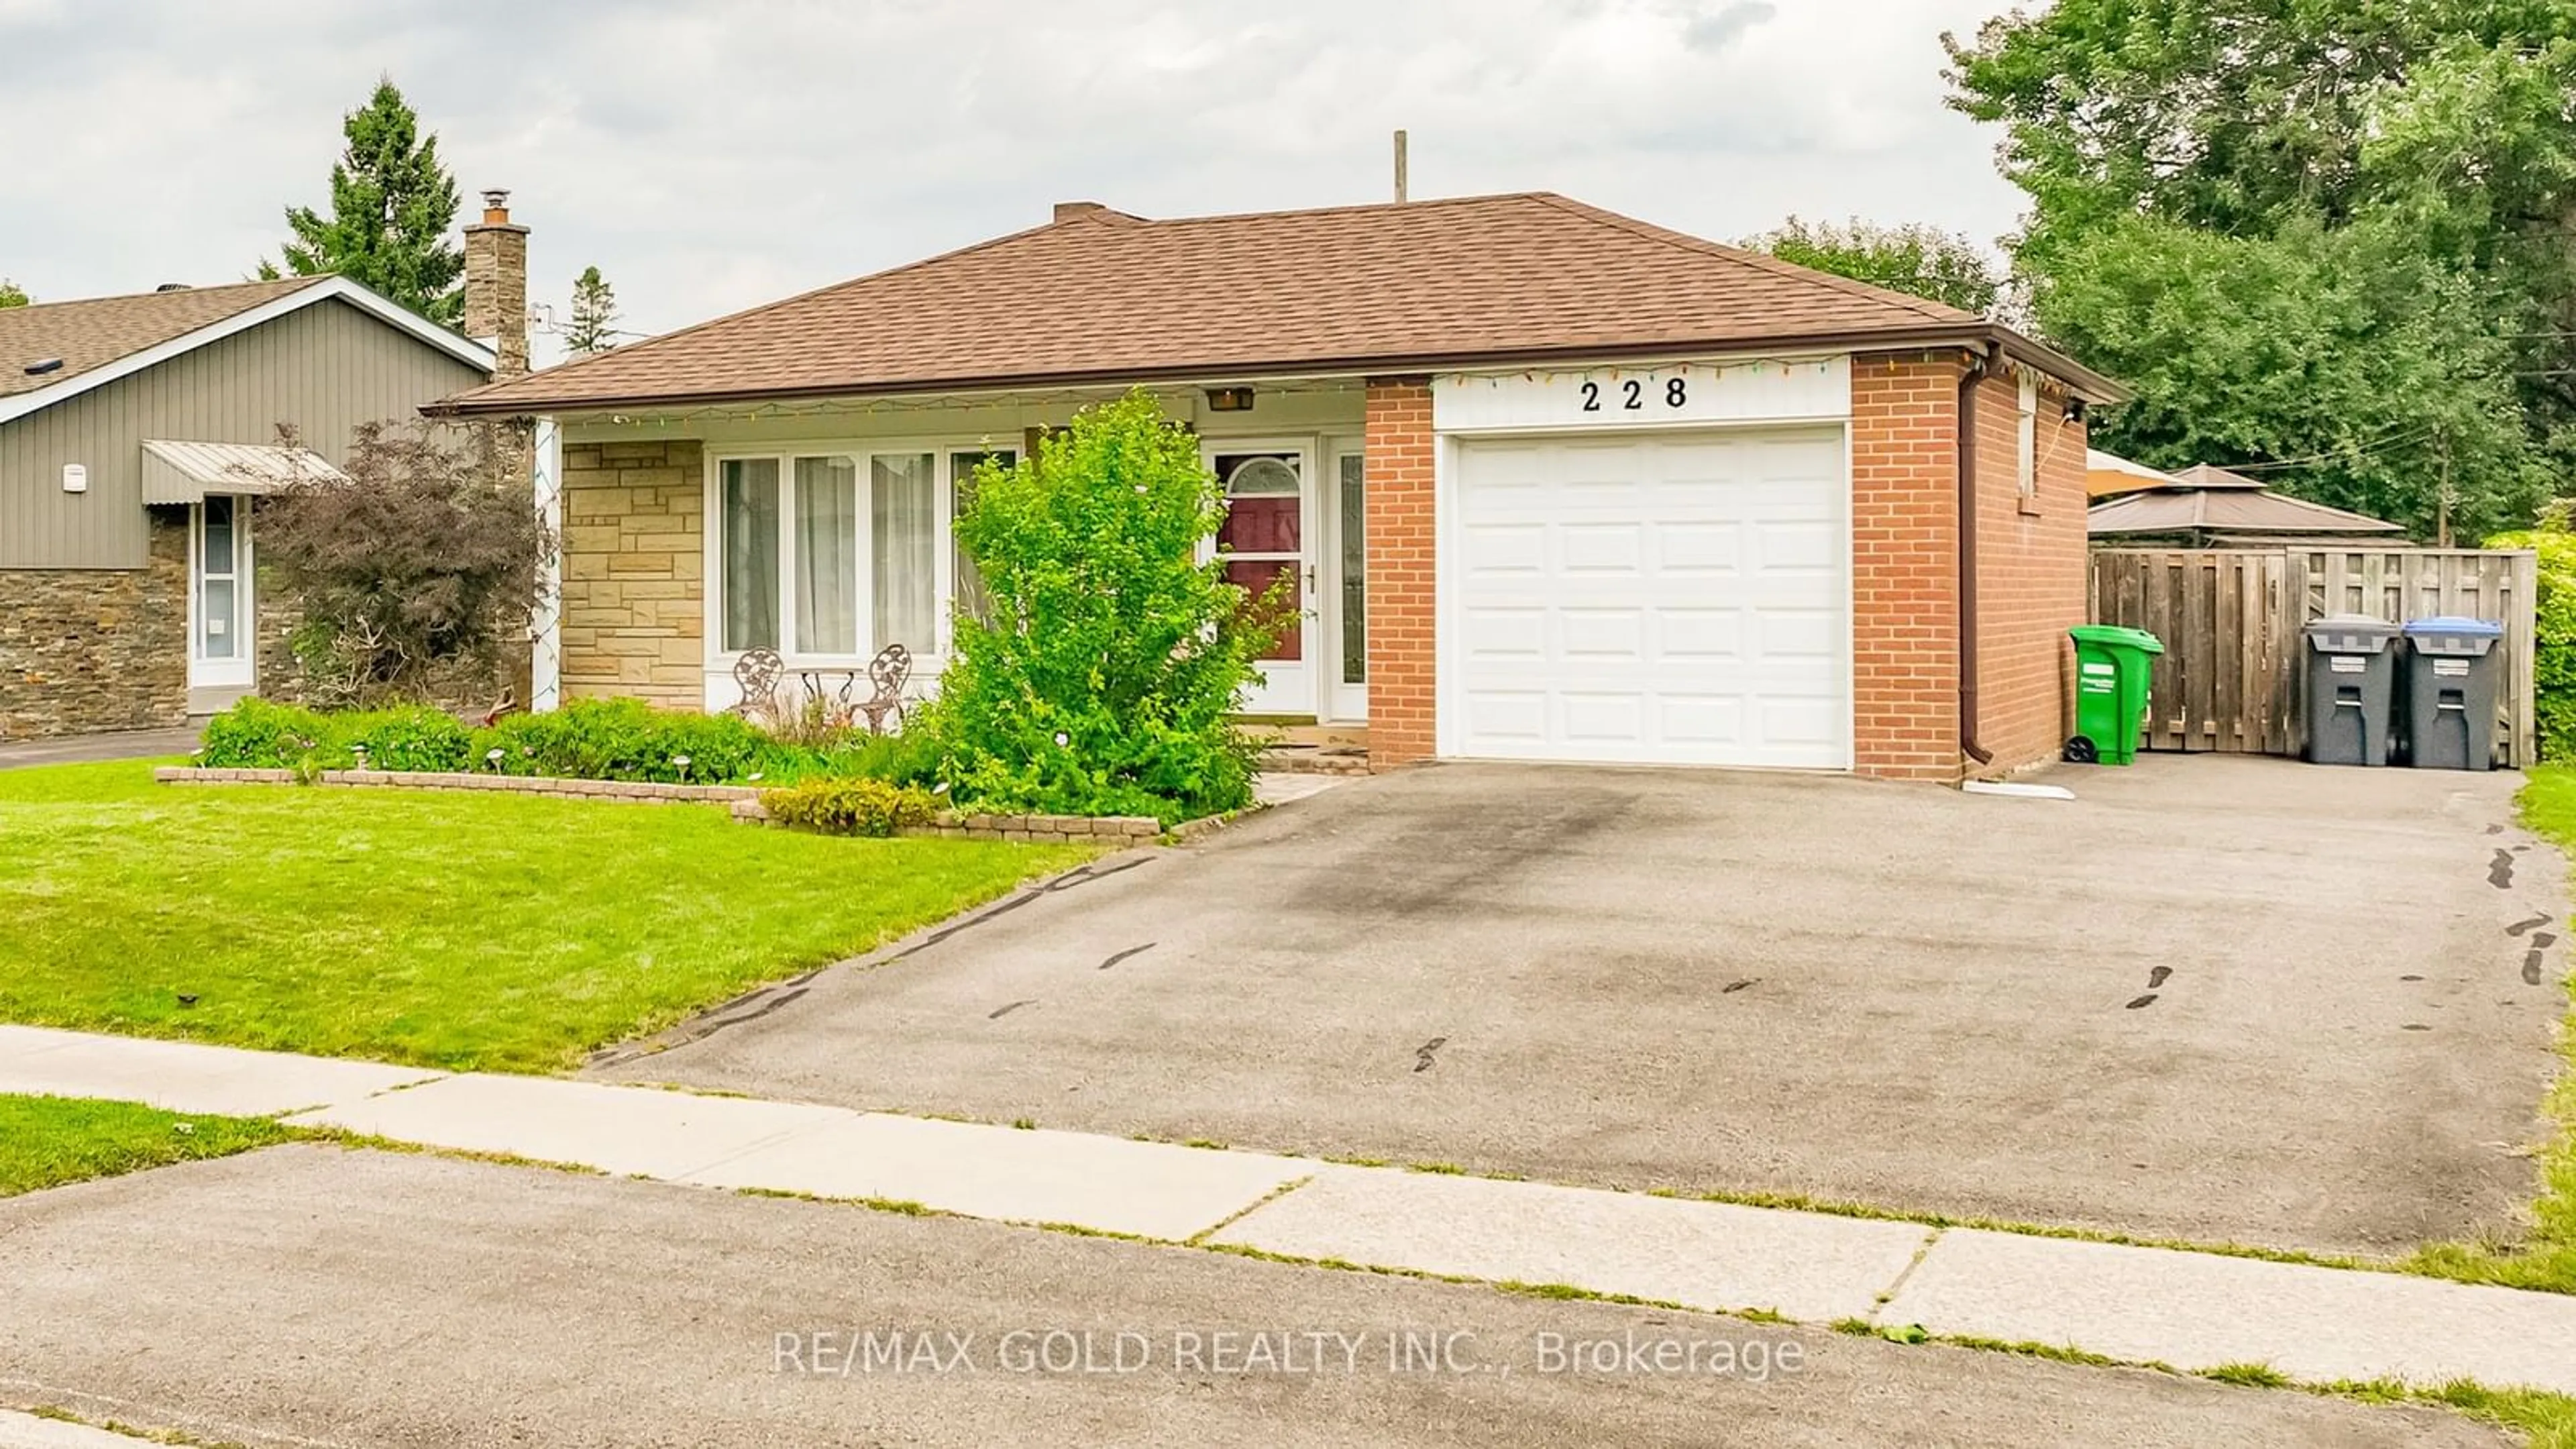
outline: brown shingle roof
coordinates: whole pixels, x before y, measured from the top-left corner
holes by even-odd
[[[48,387],[232,317],[300,289],[328,280],[324,277],[297,277],[275,280],[34,305],[0,310],[0,398]],[[53,359],[61,360],[61,367],[31,376],[26,367]]]
[[[2004,338],[2052,372],[2108,394],[2111,384],[1966,312],[1701,240],[1542,192],[1440,201],[1157,221],[1101,209],[713,321],[448,400],[434,411],[525,412],[963,387],[1456,365],[1478,361],[1695,348]]]

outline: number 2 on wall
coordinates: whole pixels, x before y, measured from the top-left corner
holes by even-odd
[[[1629,379],[1620,384],[1623,397],[1621,411],[1644,411],[1644,381]],[[1664,404],[1671,408],[1681,408],[1687,404],[1686,379],[1676,376],[1666,381],[1663,393]],[[1600,385],[1593,381],[1584,381],[1579,388],[1583,399],[1580,410],[1588,413],[1601,411]]]

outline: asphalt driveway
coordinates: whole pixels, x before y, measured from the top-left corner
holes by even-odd
[[[2375,1254],[2509,1224],[2536,1186],[2528,1157],[2564,994],[2565,864],[2513,824],[2514,775],[2323,769],[2264,759],[2156,756],[2129,770],[2063,771],[2077,802],[2012,799],[1837,778],[1684,771],[1438,765],[1348,785],[1254,818],[1202,844],[1078,878],[886,960],[833,970],[689,1043],[603,1069],[604,1074],[856,1106],[1414,1163],[1630,1188],[1764,1192],[2180,1238]]]

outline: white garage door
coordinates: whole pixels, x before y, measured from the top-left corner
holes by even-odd
[[[1462,441],[1458,446],[1445,629],[1452,631],[1441,703],[1447,751],[1474,758],[1848,768],[1850,761],[1848,522],[1844,448],[1839,428]]]

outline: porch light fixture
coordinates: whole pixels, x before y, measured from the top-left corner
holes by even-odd
[[[1210,410],[1217,412],[1239,412],[1252,410],[1254,403],[1254,390],[1248,387],[1210,388],[1206,394]]]

